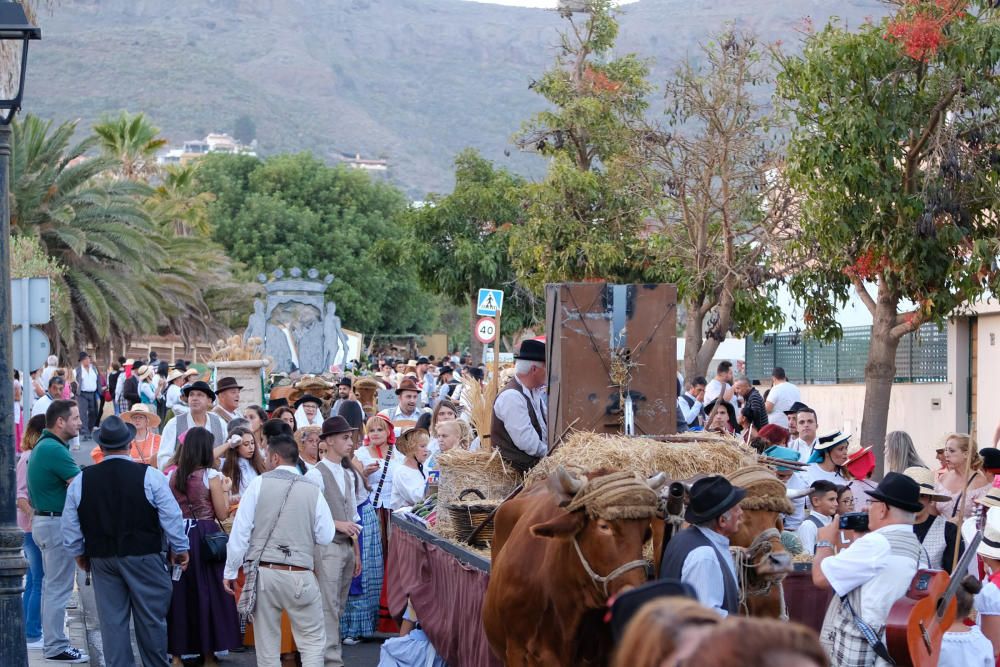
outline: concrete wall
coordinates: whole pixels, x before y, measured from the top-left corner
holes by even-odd
[[[951,383],[901,384],[893,385],[887,431],[902,430],[910,434],[920,454],[929,465],[933,465],[934,451],[945,433],[955,431],[956,417],[954,390]],[[861,384],[843,384],[839,385],[799,385],[803,402],[816,410],[818,416],[820,433],[838,429],[856,434],[860,432],[864,403],[865,387]]]
[[[1000,313],[985,314],[981,310],[978,319],[978,339],[977,406],[977,439],[982,447],[992,444],[994,433],[1000,423],[1000,403],[997,385],[1000,380]]]

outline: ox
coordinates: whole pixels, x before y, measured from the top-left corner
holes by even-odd
[[[598,485],[604,475],[622,477],[622,473],[591,472],[586,482],[558,469],[552,476],[529,487],[522,494],[502,505],[496,515],[490,580],[483,605],[483,626],[493,651],[510,666],[606,665],[611,652],[611,635],[603,619],[609,598],[624,588],[643,584],[649,576],[648,563],[642,557],[643,546],[650,535],[650,520],[656,505],[656,491],[664,482],[662,473],[644,482],[633,477],[633,497],[642,496],[642,507],[630,506],[632,518],[601,518],[602,511],[588,504],[574,509],[579,497],[586,498],[591,484]],[[622,514],[607,510],[606,515]]]

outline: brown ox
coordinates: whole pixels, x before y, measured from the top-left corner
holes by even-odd
[[[493,651],[510,667],[533,666],[606,665],[611,651],[611,637],[603,618],[608,598],[624,588],[643,584],[649,575],[641,551],[650,534],[650,516],[656,500],[651,494],[646,518],[608,520],[590,517],[586,507],[569,513],[560,507],[579,492],[584,483],[558,468],[555,475],[526,489],[522,494],[503,505],[496,515],[490,580],[483,605],[483,625]],[[654,491],[664,482],[661,474],[647,481]],[[607,473],[596,472],[588,476],[593,480]]]

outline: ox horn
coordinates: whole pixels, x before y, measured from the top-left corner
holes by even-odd
[[[583,487],[584,483],[582,480],[578,479],[566,471],[564,467],[560,466],[555,470],[555,475],[560,486],[565,492],[571,496],[575,496],[578,491]]]
[[[666,483],[667,479],[666,474],[662,471],[647,479],[647,483],[653,491],[657,491]]]
[[[812,491],[811,487],[806,487],[808,488],[795,490],[796,489],[786,489],[786,497],[790,500],[794,500],[810,495],[808,494]]]

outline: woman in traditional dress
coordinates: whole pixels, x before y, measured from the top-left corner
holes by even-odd
[[[321,458],[320,449],[321,445],[320,440],[321,426],[308,425],[300,426],[295,432],[294,437],[299,449],[299,467],[302,474],[315,467]]]
[[[273,411],[271,414],[271,419],[278,419],[289,425],[293,432],[294,432],[297,427],[295,412],[293,409],[287,406],[281,406]]]
[[[257,446],[255,437],[249,429],[237,427],[231,431],[228,442],[230,447],[223,459],[222,466],[222,472],[231,482],[230,502],[237,502],[251,481],[258,476],[266,472],[267,466]]]
[[[201,655],[205,666],[217,665],[215,654],[240,647],[240,627],[234,599],[223,588],[224,562],[211,562],[203,548],[203,537],[221,531],[218,522],[228,517],[230,481],[214,468],[213,449],[214,438],[208,429],[194,427],[185,433],[176,468],[169,477],[169,484],[185,520],[186,531],[190,542],[189,563],[180,580],[173,583],[173,593],[167,620],[168,632],[168,651],[173,657],[174,667],[180,667],[183,656]]]
[[[456,420],[459,415],[459,408],[449,400],[443,399],[436,404],[431,415],[429,427],[429,431],[431,438],[429,445],[429,450],[432,455],[440,450],[436,431],[438,424]]]
[[[165,405],[167,412],[167,416],[164,420],[165,423],[172,418],[187,413],[188,409],[182,398],[181,388],[185,381],[185,374],[182,370],[175,369],[168,374],[166,378]]]
[[[982,471],[982,458],[968,434],[954,433],[946,436],[944,450],[945,470],[938,480],[938,491],[950,497],[950,500],[937,503],[938,514],[952,521],[962,511],[962,520],[972,516],[976,507],[974,501],[984,496],[990,489],[992,480]],[[963,498],[968,495],[963,507]]]
[[[425,429],[414,428],[406,431],[400,435],[397,444],[400,452],[406,456],[403,462],[394,472],[392,494],[390,501],[390,509],[396,510],[419,503],[423,499],[426,482],[426,475],[423,468],[428,456],[429,435]]]
[[[155,465],[161,437],[155,430],[160,425],[160,418],[148,405],[140,403],[135,405],[132,409],[121,414],[121,419],[127,423],[132,424],[136,430],[135,436],[130,446],[130,455],[133,461],[147,465]],[[95,463],[103,461],[104,455],[100,447],[96,446],[91,452],[91,456]]]
[[[295,409],[294,416],[297,428],[301,428],[305,426],[322,426],[323,417],[320,411],[323,401],[319,398],[310,394],[305,394],[294,403]]]
[[[264,409],[257,405],[252,405],[243,410],[243,414],[249,423],[249,428],[253,435],[259,451],[263,442],[263,423],[267,421],[269,417]]]

